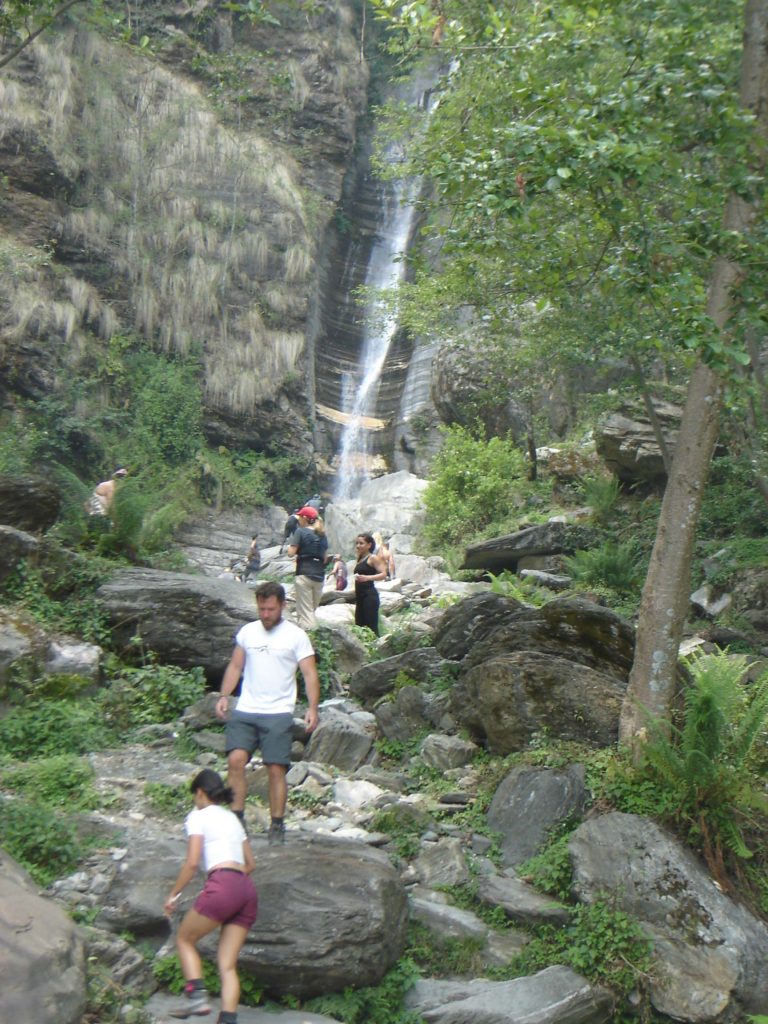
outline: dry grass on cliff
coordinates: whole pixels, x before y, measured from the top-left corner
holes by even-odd
[[[252,410],[254,402],[295,368],[303,343],[289,319],[305,306],[306,296],[292,294],[309,278],[314,255],[296,166],[272,144],[252,133],[235,133],[220,123],[198,88],[139,55],[115,51],[108,42],[86,30],[36,42],[31,54],[38,68],[38,85],[0,83],[10,101],[1,115],[45,137],[58,165],[83,182],[77,201],[62,222],[65,239],[98,257],[114,271],[127,293],[135,322],[123,325],[157,340],[166,350],[185,354],[200,348],[211,373],[207,388],[221,408],[237,414]],[[52,303],[45,316],[60,336],[70,341],[85,328],[106,336],[117,329],[117,317],[90,286],[71,284],[67,303]],[[17,289],[13,301],[16,332],[43,330],[37,289]],[[304,105],[310,92],[299,65],[291,68],[295,104]],[[270,329],[265,328],[259,308],[270,309]],[[244,383],[245,372],[256,378]]]

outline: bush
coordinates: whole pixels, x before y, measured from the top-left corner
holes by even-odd
[[[30,699],[21,707],[14,708],[0,720],[0,749],[11,756],[21,760],[52,756],[65,753],[80,755],[104,748],[114,743],[116,736],[105,720],[103,710],[97,699],[85,700],[44,700]]]
[[[61,807],[90,809],[98,806],[98,796],[93,784],[94,770],[85,758],[70,754],[59,754],[35,761],[8,765],[0,771],[0,784],[6,789],[22,793],[38,802],[51,807]]]
[[[452,426],[444,431],[444,443],[433,464],[429,484],[424,494],[426,513],[425,537],[435,547],[453,544],[479,533],[483,528],[495,523],[507,524],[516,484],[524,478],[526,470],[524,455],[511,440],[496,437],[486,440],[464,427]]]
[[[597,548],[578,551],[565,559],[568,573],[579,583],[590,585],[603,585],[618,594],[629,594],[638,587],[640,579],[640,568],[638,564],[638,555],[635,545],[630,542],[619,543],[608,542]]]
[[[37,882],[44,886],[72,872],[85,853],[84,847],[79,840],[74,825],[46,806],[26,800],[0,800],[0,845],[30,872]]]
[[[135,668],[120,666],[120,675],[113,679],[102,699],[105,719],[111,726],[122,734],[139,725],[168,723],[175,720],[189,707],[205,695],[206,683],[203,671],[200,667],[187,670],[173,666],[150,664]]]

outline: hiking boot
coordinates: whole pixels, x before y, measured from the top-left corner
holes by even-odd
[[[275,845],[281,845],[285,843],[285,828],[284,824],[280,824],[272,823],[267,833],[268,843],[270,846]]]
[[[192,1016],[200,1016],[209,1014],[211,1010],[208,993],[204,988],[199,988],[192,991],[185,991],[183,997],[183,1005],[169,1011],[170,1016],[177,1019],[185,1019]]]

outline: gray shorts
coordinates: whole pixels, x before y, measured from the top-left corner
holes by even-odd
[[[233,710],[227,722],[225,737],[227,754],[232,750],[246,750],[250,757],[256,748],[260,749],[264,763],[287,765],[291,764],[291,751],[293,735],[293,715],[289,713],[271,714],[254,714]]]

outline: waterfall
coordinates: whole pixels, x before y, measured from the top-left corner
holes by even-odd
[[[377,469],[374,436],[390,425],[379,409],[380,392],[393,343],[399,330],[396,296],[391,295],[405,279],[407,264],[404,258],[416,229],[418,215],[417,202],[421,181],[405,178],[382,181],[371,177],[367,183],[377,209],[374,235],[371,240],[362,282],[365,296],[363,309],[357,313],[361,326],[356,361],[348,359],[340,365],[340,414],[337,420],[342,426],[339,444],[335,496],[342,499],[352,497]],[[436,73],[434,68],[415,76],[398,89],[397,99],[429,111]],[[338,283],[353,288],[355,261],[360,258],[359,245],[350,245]],[[396,412],[407,362],[400,357],[400,380],[393,382],[397,393],[386,404]],[[400,157],[400,146],[393,143],[383,151],[384,163],[396,165]]]

